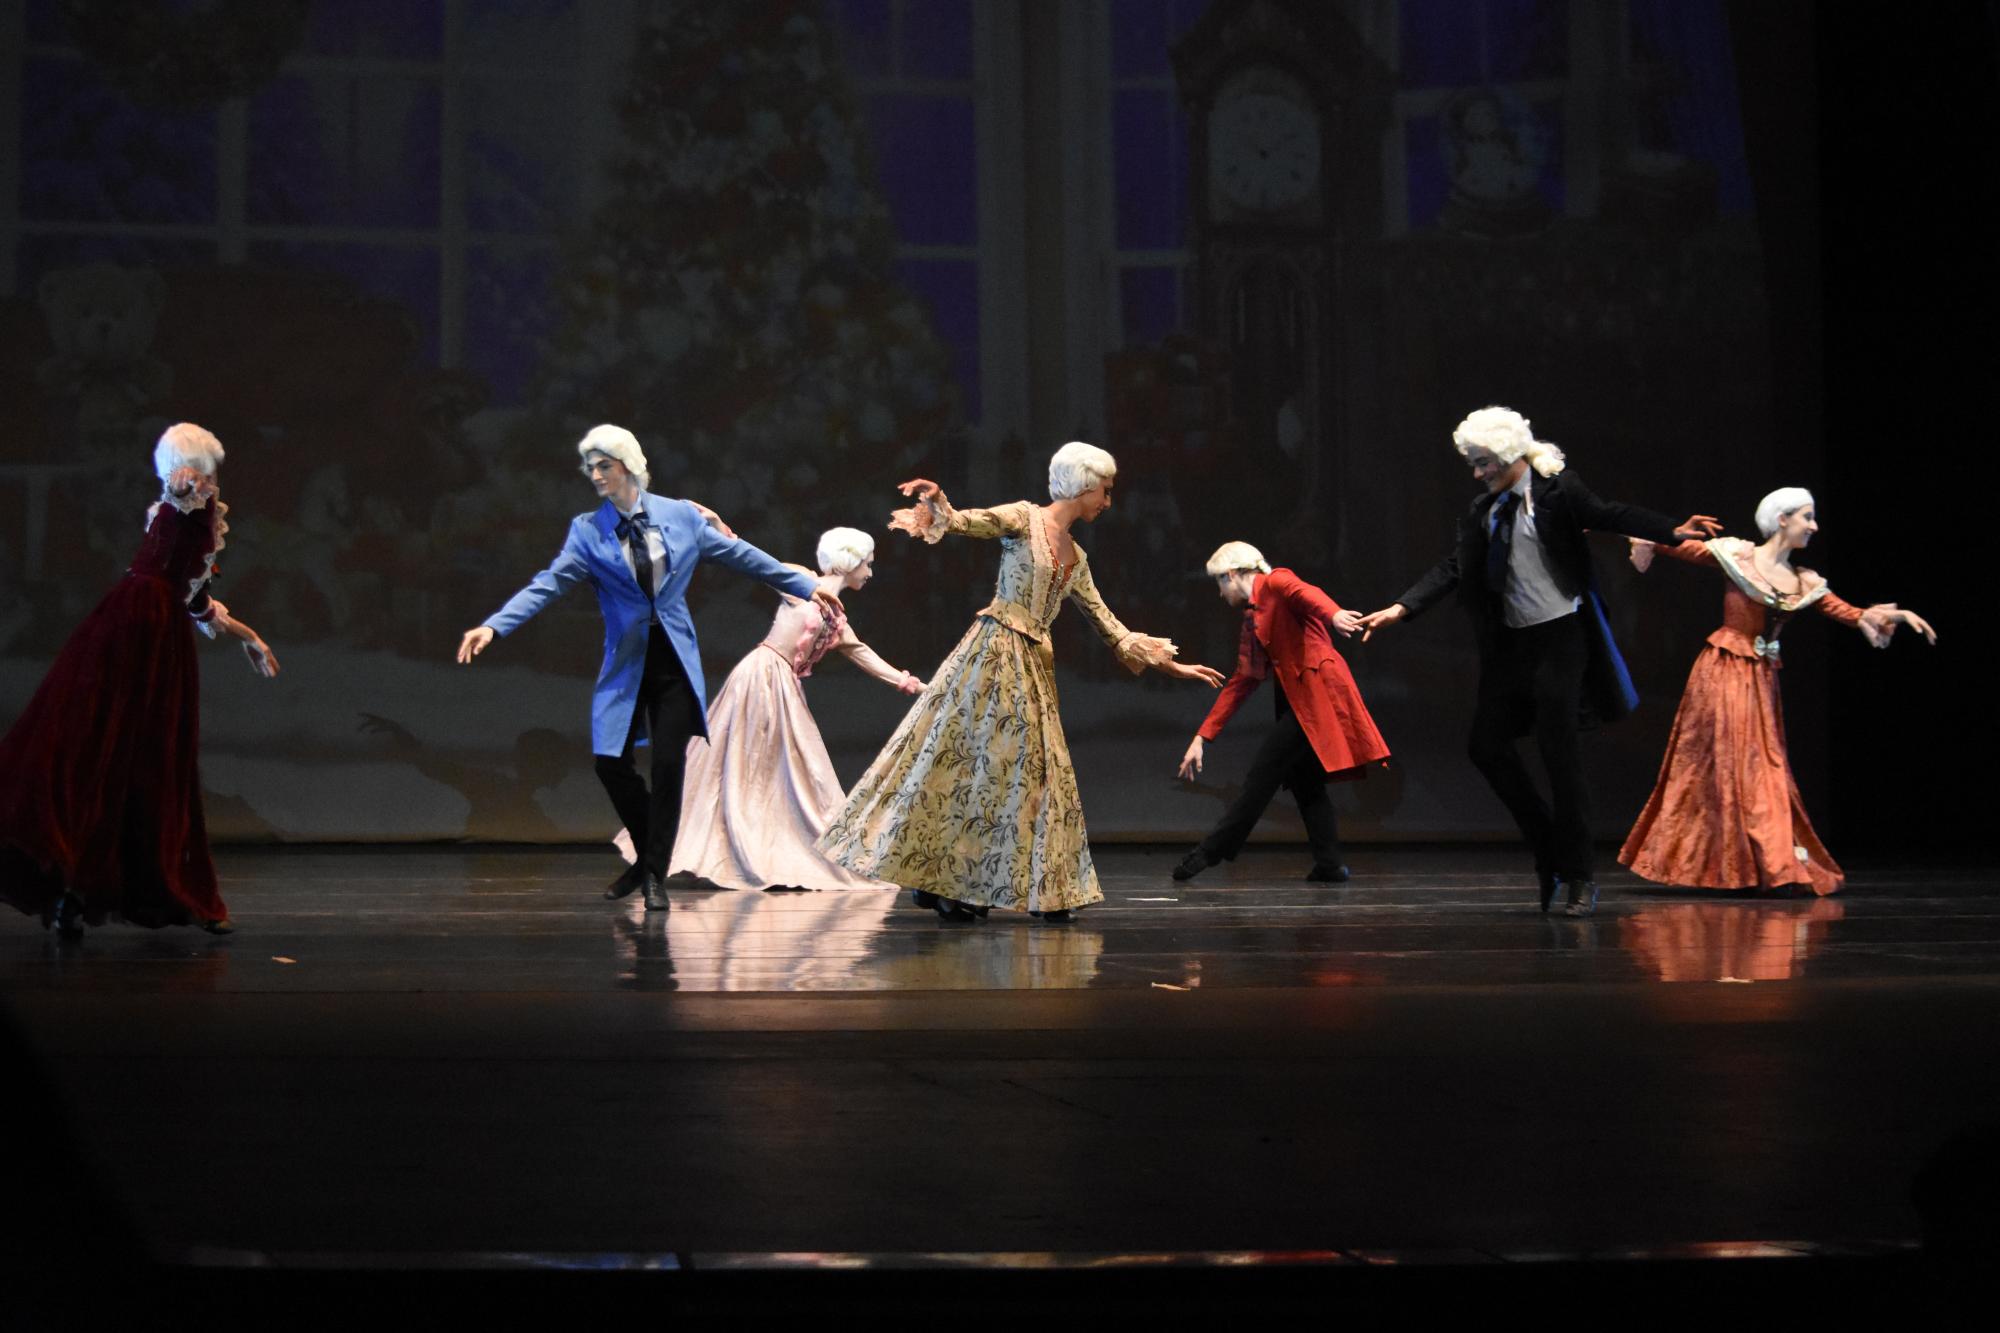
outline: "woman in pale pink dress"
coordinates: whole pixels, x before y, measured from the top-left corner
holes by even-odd
[[[813,601],[786,597],[765,639],[734,668],[707,710],[708,739],[690,741],[678,831],[668,875],[693,876],[726,888],[894,888],[832,865],[813,846],[846,798],[807,703],[801,682],[828,651],[839,651],[863,671],[908,694],[921,692],[925,682],[888,664],[856,636],[843,616]],[[874,540],[853,527],[824,532],[818,546],[819,588],[836,595],[862,588],[871,579]]]

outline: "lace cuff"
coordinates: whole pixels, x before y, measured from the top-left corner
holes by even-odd
[[[202,494],[200,488],[191,486],[185,495],[176,495],[169,489],[163,489],[160,503],[174,508],[183,515],[191,514],[201,509],[207,502],[208,497]]]
[[[913,508],[893,510],[889,524],[890,529],[919,537],[928,544],[936,545],[948,531],[955,512],[942,490],[919,501]]]
[[[1135,675],[1149,668],[1156,668],[1176,659],[1178,652],[1177,647],[1169,640],[1135,632],[1127,632],[1117,643],[1114,650],[1120,661]]]

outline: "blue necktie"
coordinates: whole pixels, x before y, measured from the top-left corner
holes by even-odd
[[[643,594],[650,600],[654,593],[652,560],[646,535],[649,526],[642,510],[620,520],[616,529],[620,541],[628,544],[632,556],[633,572]]]
[[[1504,591],[1516,515],[1520,502],[1520,493],[1509,490],[1497,503],[1487,551],[1486,566],[1486,583],[1489,591],[1499,595]]]

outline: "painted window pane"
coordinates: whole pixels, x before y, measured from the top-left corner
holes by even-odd
[[[1568,51],[1569,16],[1567,0],[1485,0],[1487,66],[1484,81],[1498,83],[1520,82],[1565,77],[1569,68]]]
[[[1126,89],[1115,93],[1113,111],[1116,200],[1116,241],[1120,249],[1177,248],[1182,244],[1187,210],[1187,127],[1174,94],[1162,89]]]
[[[1482,48],[1482,11],[1480,5],[1462,0],[1401,0],[1399,11],[1401,74],[1402,85],[1410,88],[1468,86],[1486,81]]]
[[[573,64],[580,56],[580,11],[577,0],[467,0],[461,29],[463,57],[471,65],[539,70]]]
[[[251,107],[247,211],[252,222],[436,228],[439,216],[441,98],[436,79],[423,75],[317,76],[282,77],[254,99]]]
[[[901,26],[903,54],[902,73],[905,77],[932,79],[970,79],[973,75],[973,34],[971,0],[907,0]]]
[[[952,353],[953,375],[961,390],[966,420],[980,420],[980,347],[977,267],[972,261],[944,260],[905,260],[898,263],[897,272],[904,284],[928,304],[933,328]]]
[[[976,132],[972,102],[965,98],[904,95],[870,97],[868,107],[878,177],[900,238],[908,244],[973,245],[977,240]]]
[[[576,193],[573,113],[576,97],[570,85],[510,80],[469,81],[466,88],[467,215],[472,228],[527,233],[550,232],[561,225]]]
[[[433,365],[439,357],[440,266],[438,252],[432,247],[325,243],[263,242],[250,246],[251,261],[289,269],[322,272],[345,278],[365,295],[398,306],[417,329],[419,356]]]
[[[1180,272],[1176,267],[1149,267],[1127,268],[1120,275],[1121,310],[1125,344],[1129,346],[1159,343],[1166,335],[1180,330]]]
[[[311,6],[304,46],[311,54],[340,57],[365,57],[436,61],[443,57],[443,0],[324,0]]]
[[[1207,0],[1112,0],[1110,15],[1113,76],[1120,78],[1163,78],[1171,76],[1170,48],[1195,24],[1207,7]]]
[[[463,363],[467,369],[486,378],[496,403],[517,404],[525,399],[545,351],[547,339],[556,322],[557,253],[552,247],[474,247],[467,254]]]
[[[830,6],[833,24],[838,33],[842,58],[850,75],[861,78],[887,77],[893,73],[892,62],[893,19],[892,0],[834,0]]]
[[[217,213],[216,121],[213,112],[177,113],[139,107],[109,86],[86,62],[63,59],[25,61],[23,76],[23,105],[31,110],[23,117],[20,210],[30,220],[171,223],[209,222]]]

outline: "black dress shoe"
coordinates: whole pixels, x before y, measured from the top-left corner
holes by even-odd
[[[1201,848],[1197,846],[1185,855],[1172,872],[1172,878],[1176,881],[1185,881],[1216,864],[1219,858],[1212,857]]]
[[[953,922],[963,922],[977,920],[978,916],[972,908],[955,900],[938,896],[933,905],[933,909],[940,919]]]
[[[1588,917],[1593,913],[1598,901],[1598,887],[1594,881],[1568,881],[1568,890],[1565,915],[1574,918]]]
[[[910,894],[911,900],[917,908],[928,910],[935,908],[939,900],[937,895],[920,889],[911,889]]]
[[[643,863],[636,862],[624,871],[607,886],[603,895],[607,900],[618,900],[628,896],[641,887],[645,877]]]
[[[1304,879],[1309,882],[1345,883],[1350,879],[1350,868],[1342,863],[1330,866],[1315,864]]]
[[[1074,920],[1074,911],[1070,909],[1059,909],[1047,911],[1032,911],[1028,914],[1047,923],[1068,923]]]
[[[644,907],[647,912],[664,912],[670,910],[671,904],[659,879],[653,875],[645,873],[643,887]]]
[[[1556,893],[1561,882],[1560,877],[1552,872],[1538,872],[1540,910],[1544,915],[1549,912]]]

